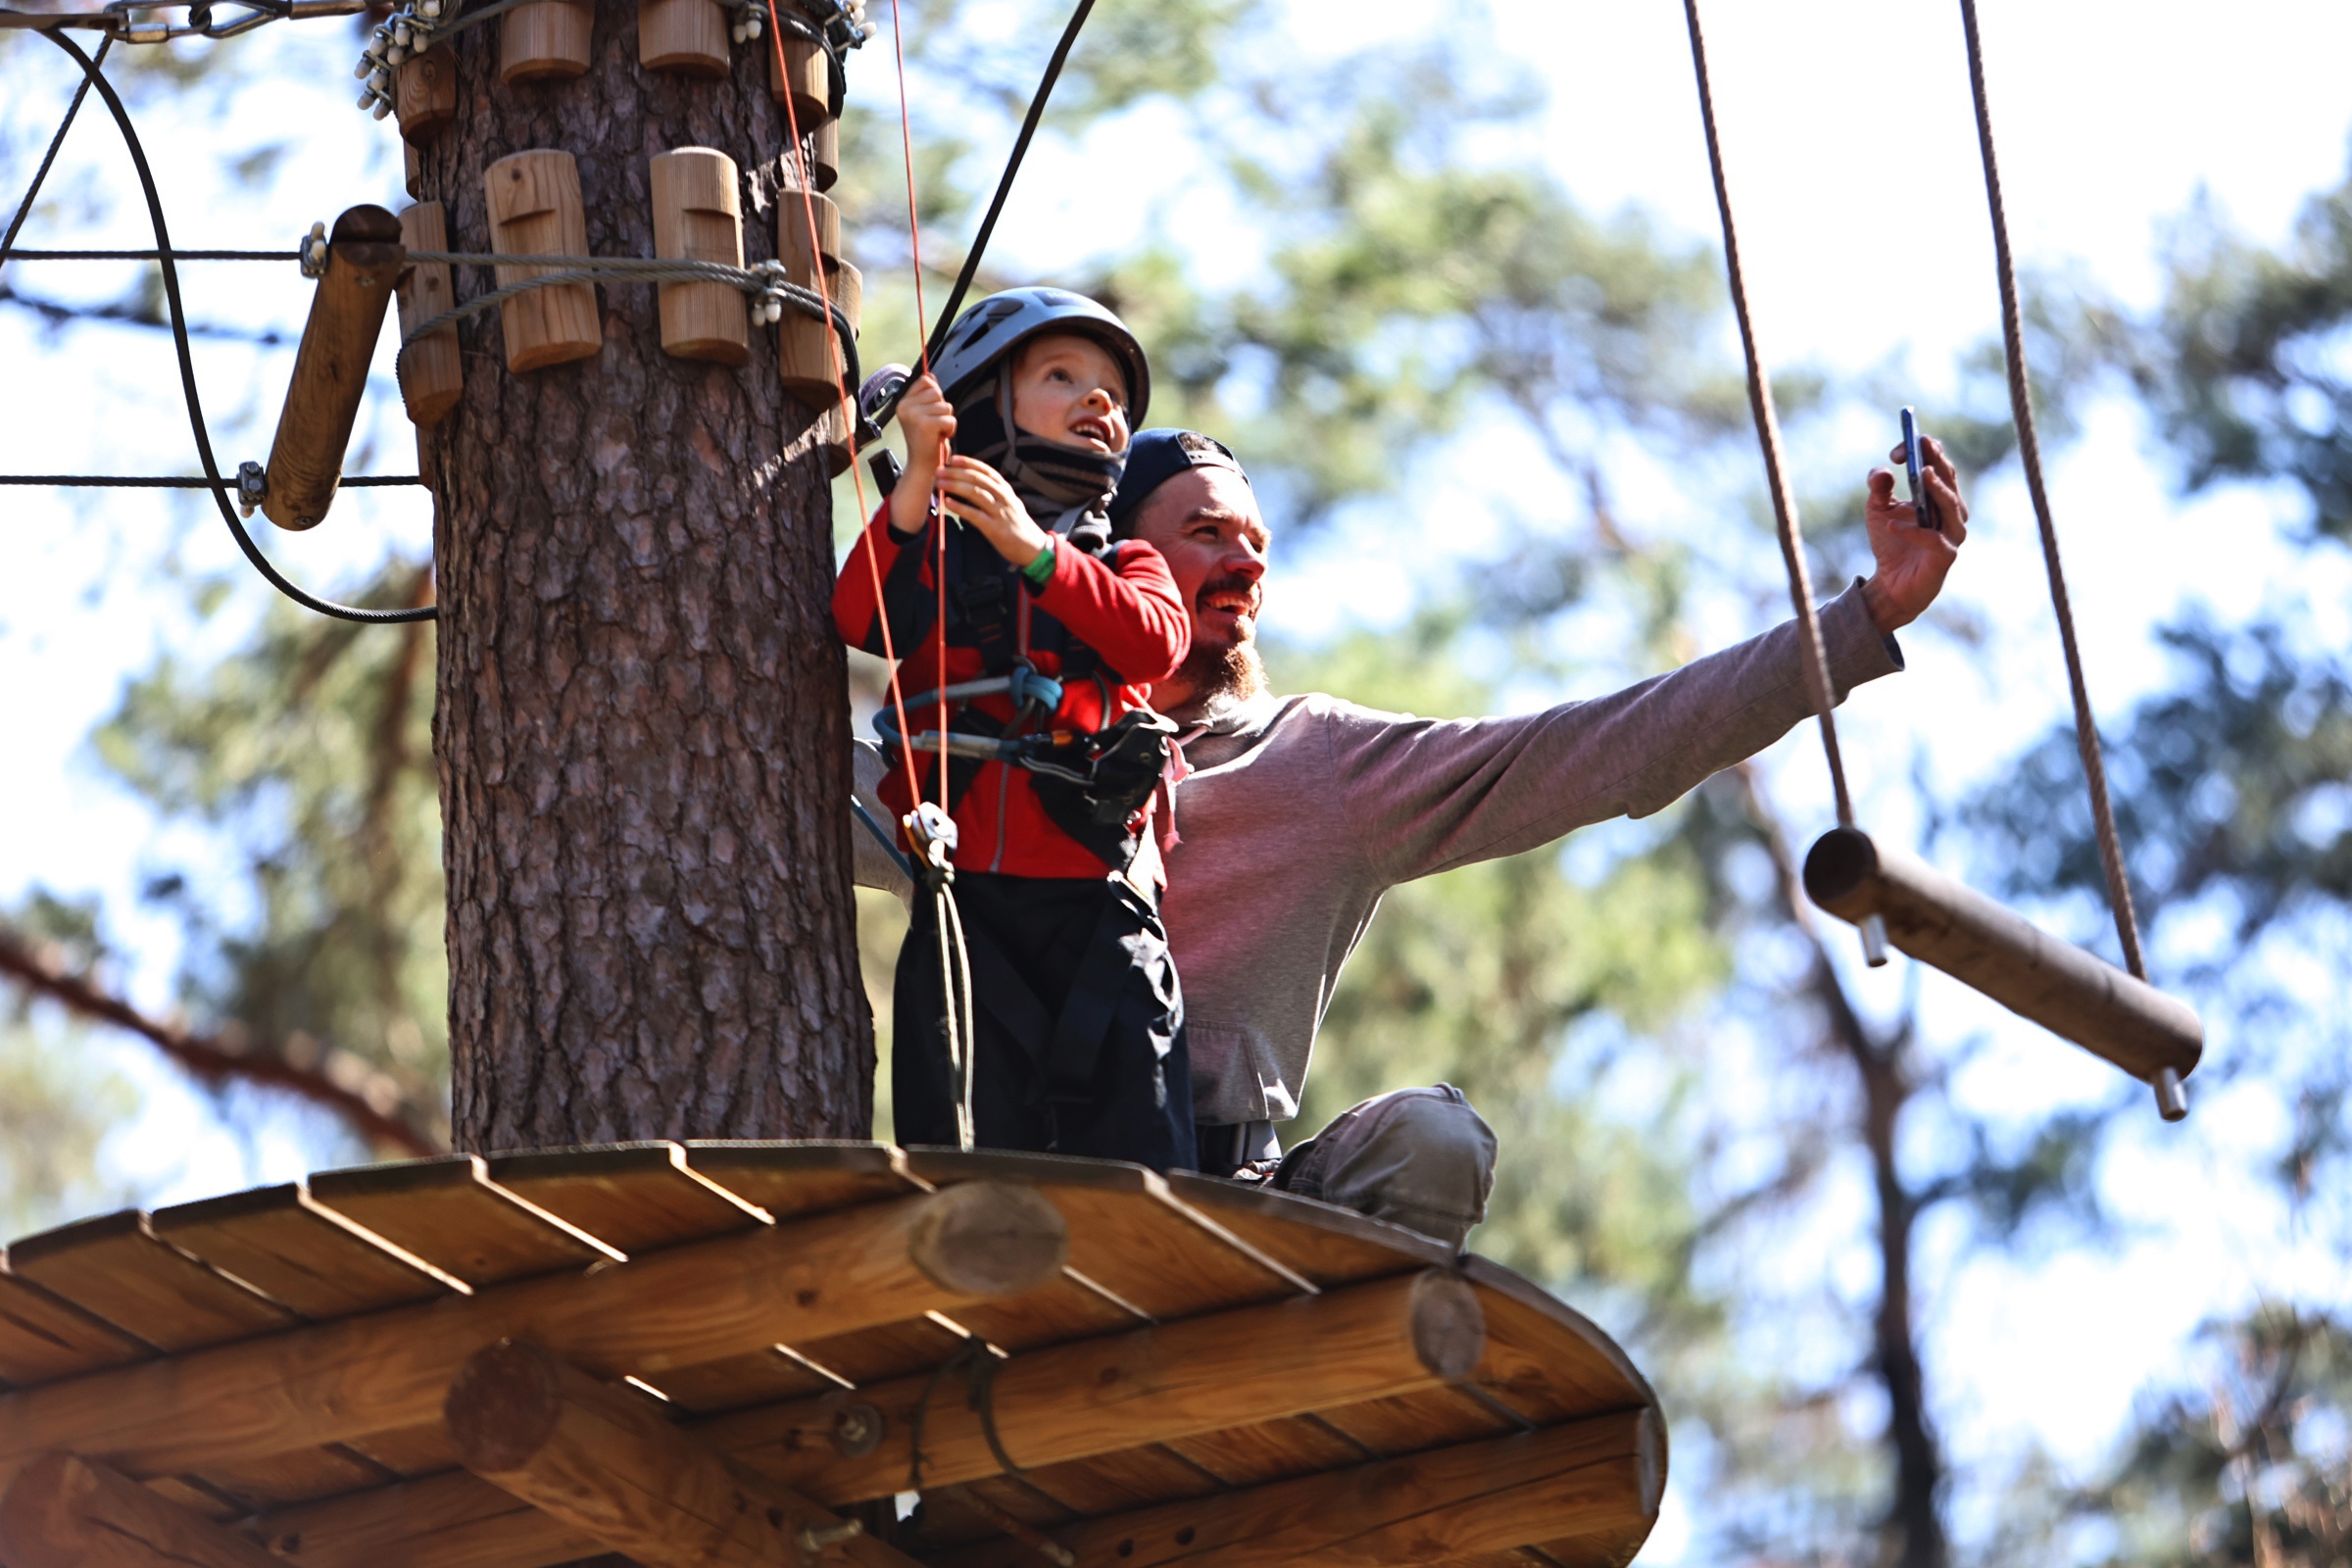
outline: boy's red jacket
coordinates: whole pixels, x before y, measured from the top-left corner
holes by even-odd
[[[1015,644],[1042,675],[1063,674],[1055,637],[1031,635],[1048,616],[1094,652],[1102,678],[1069,679],[1053,719],[1032,728],[1095,732],[1147,702],[1151,685],[1176,671],[1189,650],[1191,621],[1163,557],[1148,543],[1123,541],[1107,564],[1061,539],[1056,544],[1052,573],[1041,589],[1015,576],[1012,614]],[[832,610],[846,643],[879,657],[883,652],[876,577],[883,581],[902,692],[909,698],[986,673],[977,648],[950,644],[943,655],[936,618],[939,600],[937,516],[918,535],[903,540],[889,528],[887,501],[852,549],[835,586]],[[958,830],[957,868],[1042,878],[1102,877],[1105,863],[1052,821],[1035,794],[1033,775],[1014,764],[985,763],[953,811]],[[896,815],[912,809],[905,767],[893,766],[879,792]],[[925,799],[939,799],[939,755],[916,751],[914,760]],[[993,569],[1009,570],[974,530],[956,544]],[[972,707],[1009,724],[1015,711],[1007,695],[970,699]],[[914,733],[940,728],[937,706],[908,710],[905,722]],[[1146,803],[1144,832],[1153,805]]]

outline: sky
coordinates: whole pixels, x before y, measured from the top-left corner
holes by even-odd
[[[1706,9],[1716,98],[1762,351],[1770,366],[1887,371],[1925,404],[1950,389],[1952,358],[1996,331],[1997,303],[1957,8],[1951,4],[1717,1]],[[2157,298],[2161,235],[2201,195],[2257,240],[2282,240],[2303,199],[2342,177],[2352,121],[2352,9],[2338,5],[1987,4],[1984,42],[2012,235],[2029,273],[2079,276],[2134,306]],[[2006,1455],[2035,1444],[2084,1474],[2200,1319],[2274,1295],[2344,1299],[2342,1261],[2286,1224],[2248,1170],[2279,1113],[2252,1096],[2214,1096],[2182,1127],[2137,1126],[2108,1170],[2109,1198],[2139,1225],[2115,1250],[1975,1260],[1953,1271],[1926,1326],[1947,1437],[1962,1454]],[[205,623],[154,566],[209,574],[235,564],[220,521],[189,501],[145,495],[11,490],[0,624],[7,763],[0,780],[0,900],[34,886],[106,895],[133,995],[164,1005],[174,956],[170,923],[135,913],[141,867],[187,848],[98,778],[82,741],[128,677],[168,650],[192,661],[233,645],[265,601],[249,590]],[[1530,73],[1547,98],[1541,120],[1481,151],[1547,166],[1592,210],[1643,209],[1674,237],[1712,245],[1716,221],[1680,7],[1659,2],[1432,5],[1351,0],[1343,29],[1326,0],[1298,0],[1268,47],[1310,61],[1443,24],[1484,69]],[[2299,519],[2281,496],[2243,488],[2183,501],[2135,410],[2109,397],[2051,463],[2051,487],[2095,697],[2109,715],[2164,681],[2152,630],[2192,603],[2230,622],[2306,594],[2338,647],[2352,594],[2341,558],[2291,556],[2278,541]],[[1977,519],[1951,593],[1992,631],[1975,646],[1927,628],[1906,636],[1911,669],[1857,696],[1839,718],[1866,822],[1900,843],[1918,830],[1914,759],[1955,797],[2065,714],[2065,692],[2030,510],[2013,470],[1971,492]],[[349,105],[347,30],[257,34],[268,81],[234,100],[133,101],[182,246],[277,247],[355,201],[400,202],[396,141]],[[194,459],[161,335],[98,327],[52,340],[24,310],[0,305],[0,471],[189,471]],[[1249,275],[1250,216],[1219,205],[1160,111],[1147,110],[1074,147],[1043,142],[1002,224],[999,257],[1050,273],[1157,228],[1195,248],[1214,281]],[[1268,614],[1293,637],[1396,619],[1415,603],[1433,541],[1467,557],[1506,545],[1521,511],[1572,503],[1532,487],[1498,505],[1494,481],[1529,466],[1524,443],[1501,428],[1472,430],[1357,533],[1384,549],[1279,551]],[[114,1154],[152,1202],[297,1175],[317,1152],[300,1119],[276,1120],[250,1154],[135,1048],[107,1048],[150,1092],[140,1125]],[[1935,1039],[1991,1041],[1956,1083],[1972,1106],[2039,1108],[2106,1094],[2108,1070],[1932,974],[1920,993]],[[91,104],[52,176],[66,210],[36,218],[21,243],[147,244],[116,134]],[[273,558],[307,585],[349,584],[392,544],[419,550],[430,534],[418,495],[350,492],[312,535],[264,530]],[[222,461],[264,457],[290,352],[208,343],[197,360]],[[67,68],[29,39],[0,51],[0,169],[13,199],[73,84]],[[191,317],[298,330],[308,288],[289,265],[188,267]],[[1635,525],[1688,535],[1723,501],[1720,487],[1635,464],[1620,503]],[[1840,427],[1797,442],[1800,489],[1853,480],[1894,429],[1891,408],[1880,427]],[[1808,832],[1830,821],[1817,743],[1802,731],[1768,754],[1774,796]],[[390,384],[388,339],[352,470],[411,472],[414,453]],[[130,269],[10,263],[0,276],[26,293],[96,301],[119,293]],[[1679,1492],[1643,1563],[1678,1562],[1690,1541]],[[1723,644],[1778,613],[1770,600],[1724,596]],[[1848,1215],[1794,1243],[1832,1272],[1855,1265],[1826,1238]],[[1904,980],[1852,968],[1871,1005],[1891,1012]],[[883,107],[888,75],[869,57],[852,93]],[[1136,148],[1169,149],[1105,181],[1100,172]],[[272,178],[244,187],[233,166],[260,155]],[[1957,1241],[1931,1229],[1924,1248],[1949,1254]]]

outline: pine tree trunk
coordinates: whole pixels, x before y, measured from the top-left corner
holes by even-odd
[[[435,741],[444,814],[455,1136],[460,1149],[487,1150],[661,1137],[868,1137],[871,1113],[872,1033],[857,966],[849,861],[844,661],[826,609],[833,564],[827,486],[805,410],[778,392],[772,335],[755,327],[752,364],[737,369],[664,356],[652,285],[599,286],[605,344],[599,357],[516,376],[508,372],[495,310],[464,326],[466,396],[425,442],[426,471],[436,477],[440,622]],[[453,250],[490,251],[482,171],[513,151],[557,147],[576,157],[593,255],[653,256],[648,159],[680,146],[725,150],[744,172],[746,260],[771,257],[788,134],[766,89],[765,41],[736,47],[732,80],[695,81],[639,66],[635,0],[599,0],[591,71],[571,81],[502,84],[496,21],[459,33],[459,121],[423,150],[417,195],[445,203]],[[493,286],[486,270],[458,274],[461,300]]]

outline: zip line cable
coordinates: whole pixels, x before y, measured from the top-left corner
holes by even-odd
[[[178,476],[41,474],[0,474],[0,486],[77,488],[128,488],[239,490],[238,481]],[[356,475],[339,479],[338,489],[415,486],[425,483],[419,475]]]
[[[96,63],[58,28],[44,28],[41,33],[74,60],[108,108],[123,137],[137,173],[153,228],[172,324],[179,375],[191,431],[214,500],[239,549],[265,579],[293,601],[320,614],[365,624],[397,624],[437,619],[434,605],[383,612],[344,605],[314,596],[283,577],[252,538],[224,494],[235,482],[223,479],[212,447],[198,393],[176,268],[160,196],[136,129],[111,83],[101,74]]]
[[[51,140],[24,197],[12,218],[5,234],[0,236],[0,267],[15,254],[11,249],[29,213],[62,146],[88,93],[90,82],[86,76],[76,87],[59,126]],[[112,35],[102,39],[96,57],[97,63],[103,63],[114,42]]]
[[[1834,719],[1834,693],[1794,499],[1788,488],[1776,412],[1754,333],[1720,142],[1697,0],[1684,0],[1705,138],[1722,227],[1729,285],[1745,362],[1748,396],[1762,453],[1796,620],[1805,679],[1820,728],[1840,826],[1854,827],[1854,815]]]

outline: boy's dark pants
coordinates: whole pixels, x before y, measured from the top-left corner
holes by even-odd
[[[1159,1170],[1191,1168],[1195,1157],[1191,1082],[1177,979],[1159,916],[1131,888],[1111,879],[1050,879],[959,872],[953,887],[969,955],[977,1037],[973,1098],[977,1147],[1124,1159]],[[958,1089],[948,1055],[935,897],[918,889],[895,977],[892,1079],[897,1142],[955,1147]]]

